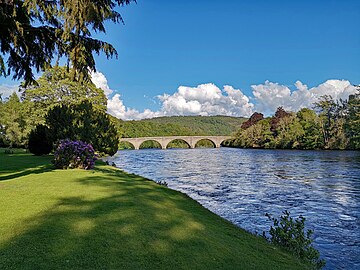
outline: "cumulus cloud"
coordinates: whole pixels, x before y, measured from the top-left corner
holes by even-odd
[[[128,108],[126,108],[121,99],[121,98],[120,94],[115,94],[112,98],[108,99],[107,106],[108,112],[112,115],[120,119],[127,120],[137,120],[147,118],[152,118],[162,116],[160,112],[154,112],[148,109],[147,109],[142,112],[137,111],[139,110]]]
[[[267,81],[263,84],[255,85],[251,86],[254,99],[256,111],[262,112],[267,114],[275,111],[278,106],[283,106],[285,110],[297,111],[305,107],[311,108],[315,102],[317,102],[322,95],[331,95],[335,100],[342,99],[347,99],[351,93],[352,94],[356,92],[356,88],[347,80],[327,80],[327,81],[315,87],[309,89],[308,86],[299,81],[294,84],[296,88],[293,92],[289,87],[275,83]]]
[[[109,88],[107,80],[104,74],[100,72],[96,72],[92,71],[91,74],[91,79],[93,83],[94,83],[96,87],[102,89],[104,92],[106,96],[108,96],[112,94],[113,92],[114,91]]]
[[[235,89],[231,86],[226,85],[222,90],[212,83],[202,84],[196,87],[192,87],[180,86],[177,92],[172,95],[165,94],[158,96],[159,99],[162,103],[161,112],[165,115],[200,115],[207,116],[207,115],[250,116],[253,110],[254,104],[250,103],[248,97],[242,93],[240,89]]]
[[[246,95],[239,89],[236,89],[230,85],[226,85],[221,89],[213,83],[201,84],[195,87],[183,86],[179,86],[176,92],[172,94],[165,93],[156,97],[162,105],[158,111],[154,111],[147,109],[141,112],[135,109],[126,107],[118,92],[110,89],[106,77],[100,72],[92,72],[92,80],[96,86],[102,89],[108,98],[107,107],[109,113],[118,118],[125,120],[134,120],[164,116],[181,115],[200,115],[204,116],[213,115],[241,116],[248,117],[255,111],[270,115],[274,113],[279,106],[283,106],[285,110],[293,111],[297,111],[305,107],[311,108],[316,101],[323,95],[331,95],[335,100],[340,99],[347,99],[349,95],[356,92],[356,88],[348,80],[329,80],[317,86],[310,88],[305,84],[300,81],[294,82],[295,90],[291,90],[288,86],[268,81],[263,84],[255,85],[251,86],[253,98]]]

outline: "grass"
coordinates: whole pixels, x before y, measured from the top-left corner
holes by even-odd
[[[93,171],[75,170],[54,170],[50,165],[50,157],[37,157],[24,153],[5,155],[0,149],[0,269],[307,269],[305,265],[297,259],[268,243],[260,237],[255,236],[237,227],[207,210],[184,194],[166,188],[141,177],[125,173],[118,169],[98,163]]]

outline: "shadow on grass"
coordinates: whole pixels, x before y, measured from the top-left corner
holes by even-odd
[[[54,169],[52,165],[42,165],[44,166],[35,167],[37,168],[26,169],[22,171],[10,174],[8,174],[4,176],[0,176],[0,181],[7,180],[9,180],[24,176],[31,174],[38,174],[51,171]]]
[[[67,196],[60,193],[57,203],[49,209],[26,221],[26,227],[22,232],[0,245],[0,269],[208,269],[270,269],[272,264],[278,265],[279,259],[284,265],[283,270],[288,266],[288,258],[278,257],[269,257],[268,250],[273,249],[259,241],[254,241],[255,237],[243,232],[205,209],[184,195],[147,181],[140,177],[124,173],[108,167],[100,167],[95,170],[93,175],[89,174],[73,184],[77,191],[76,196]],[[104,173],[100,178],[98,172]]]
[[[23,153],[24,154],[18,154],[8,155],[0,154],[0,181],[5,180],[9,180],[24,176],[31,174],[38,174],[50,171],[54,169],[51,163],[51,156],[31,156],[31,154],[27,154]]]
[[[195,249],[196,253],[186,260],[180,259],[181,263],[191,268],[190,262],[194,262],[201,253],[206,254],[206,245],[198,233],[206,228],[191,215],[183,210],[181,204],[177,206],[175,201],[163,197],[155,188],[147,188],[141,184],[121,182],[108,184],[106,180],[99,185],[111,187],[112,191],[106,196],[93,200],[88,200],[80,196],[62,198],[52,209],[37,217],[27,221],[30,229],[0,248],[0,268],[5,269],[9,266],[14,269],[122,269],[171,268],[177,256],[185,252],[187,256],[191,255],[183,248],[184,243],[189,249]],[[176,210],[169,216],[168,205],[173,205]],[[95,184],[95,179],[85,179],[86,184]]]

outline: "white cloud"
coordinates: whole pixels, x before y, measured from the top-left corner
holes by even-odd
[[[248,117],[255,111],[261,112],[267,115],[273,114],[279,106],[283,106],[285,110],[293,111],[297,111],[305,107],[311,108],[316,101],[323,95],[330,95],[336,100],[341,98],[346,100],[349,95],[356,92],[356,88],[347,80],[329,80],[315,87],[309,89],[308,86],[299,81],[294,83],[296,89],[293,92],[288,86],[268,81],[263,84],[255,85],[251,85],[253,97],[245,96],[240,89],[236,89],[229,85],[225,85],[222,90],[213,83],[202,84],[195,87],[179,86],[177,90],[174,94],[169,94],[165,93],[156,97],[161,103],[161,108],[157,111],[153,111],[146,109],[142,112],[125,106],[120,94],[118,93],[110,97],[114,92],[108,85],[106,77],[100,72],[92,72],[92,80],[95,85],[103,90],[108,98],[107,108],[109,113],[118,118],[125,120],[150,118],[163,116],[182,115],[217,115],[240,116]]]
[[[92,70],[91,75],[91,79],[93,83],[94,83],[96,87],[102,89],[104,92],[106,96],[108,96],[112,94],[113,92],[114,91],[109,88],[107,80],[104,74],[100,72],[93,72]]]
[[[126,108],[123,102],[120,98],[120,94],[116,94],[110,99],[108,99],[107,106],[108,112],[112,115],[120,119],[127,120],[135,120],[147,118],[152,118],[161,116],[161,112],[154,112],[148,109],[144,110],[144,112],[140,112],[137,110],[129,108]]]
[[[255,85],[251,86],[256,104],[255,109],[266,114],[270,113],[274,113],[277,107],[283,106],[285,110],[297,111],[305,107],[311,108],[314,102],[318,101],[319,98],[324,95],[331,95],[335,100],[340,99],[347,99],[349,95],[356,92],[356,88],[347,80],[329,80],[317,86],[309,89],[308,86],[299,81],[295,83],[296,90],[292,91],[286,86],[266,81],[265,84]]]
[[[0,93],[3,100],[8,97],[15,92],[19,97],[19,93],[20,94],[18,90],[19,89],[19,85],[13,85],[1,84],[0,87]]]
[[[202,84],[196,87],[192,87],[180,86],[177,92],[172,95],[165,94],[158,96],[159,100],[162,102],[161,113],[165,115],[217,115],[240,116],[250,116],[252,112],[254,105],[249,102],[249,98],[242,93],[240,89],[235,89],[231,86],[226,85],[222,91],[212,83]]]

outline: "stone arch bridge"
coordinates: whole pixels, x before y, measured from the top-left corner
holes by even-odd
[[[136,150],[138,150],[143,142],[148,141],[155,141],[159,143],[161,145],[162,149],[167,149],[168,144],[173,141],[176,140],[180,140],[184,141],[188,144],[190,148],[195,148],[196,144],[201,140],[208,140],[212,142],[216,148],[220,147],[222,142],[224,141],[233,138],[230,136],[168,136],[164,137],[150,137],[128,138],[120,138],[120,142],[127,142],[133,145]]]

